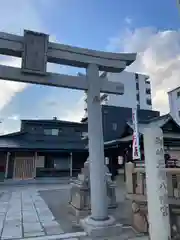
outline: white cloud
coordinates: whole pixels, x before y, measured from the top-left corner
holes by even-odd
[[[32,3],[33,2],[29,0],[23,1],[25,0],[10,1],[12,0],[2,0],[1,2],[0,15],[1,16],[0,27],[1,31],[5,31],[16,34],[23,34],[23,30],[25,29],[29,29],[37,31],[41,31],[43,28],[39,17]],[[27,84],[9,81],[2,81],[1,79],[0,84],[0,110],[9,103],[9,102],[13,96],[17,93],[21,91],[26,87],[27,87]],[[16,59],[8,57],[9,58],[1,58],[0,60],[0,64],[18,67],[20,67],[21,61],[20,59],[16,58]],[[16,12],[17,6],[21,6],[19,11],[17,11]]]
[[[2,80],[0,80],[0,110],[8,104],[13,96],[17,93],[23,90],[23,89],[28,85],[24,83]],[[5,65],[13,66],[15,67],[19,67],[20,65],[20,60],[18,59],[13,59],[9,61],[8,60],[4,61],[0,61],[0,64]]]
[[[165,113],[169,111],[167,91],[168,91],[180,85],[180,79],[179,81],[180,71],[180,32],[170,30],[158,31],[154,28],[140,28],[133,31],[127,30],[123,36],[110,39],[109,49],[117,50],[125,52],[138,52],[137,59],[133,65],[127,69],[130,71],[135,71],[149,75],[151,82],[152,86],[153,106],[156,109],[161,111],[161,113]]]
[[[131,25],[132,21],[133,20],[129,17],[126,17],[125,19],[125,23],[129,25]]]
[[[80,122],[83,117],[84,117],[84,96],[82,91],[77,91],[69,89],[57,89],[57,91],[52,91],[52,94],[47,95],[47,99],[43,99],[43,101],[41,105],[40,104],[40,108],[41,110],[42,108],[46,118],[51,118],[55,115],[58,119],[67,121]]]
[[[8,119],[11,120],[16,120],[14,121],[20,120],[20,116],[18,115],[11,115],[13,116],[9,116]]]
[[[41,16],[44,16],[39,14],[37,6],[41,7],[45,12],[55,6],[48,0],[39,0],[38,5],[36,0],[18,0],[14,1],[10,0],[1,0],[0,17],[1,15],[0,27],[1,31],[17,34],[23,35],[24,29],[29,29],[33,30],[47,33],[47,30],[44,26]],[[72,104],[67,104],[65,98],[63,104],[61,105],[58,103],[59,95],[54,95],[54,99],[40,109],[38,107],[40,102],[49,97],[51,98],[51,90],[47,91],[45,97],[43,94],[43,90],[39,90],[39,99],[37,99],[37,105],[33,109],[29,109],[28,117],[32,115],[33,119],[37,114],[39,118],[41,117],[50,118],[53,116],[57,116],[61,119],[64,119],[73,121],[77,121],[81,120],[81,115],[83,115],[83,105],[80,100],[79,102],[75,101],[73,103],[73,97],[77,100],[77,95],[75,98],[75,94],[72,96],[70,92],[68,92],[68,98],[72,97],[72,102]],[[4,132],[10,132],[18,130],[20,121],[19,120],[22,116],[22,111],[18,109],[21,109],[15,105],[20,104],[21,100],[17,103],[11,102],[11,106],[8,104],[16,94],[22,91],[27,88],[28,84],[9,81],[0,80],[0,110],[4,115],[3,123],[0,128],[2,127]],[[49,63],[47,67],[49,71],[65,73],[69,70],[71,74],[71,71],[67,66],[61,66]],[[0,64],[12,66],[20,67],[20,59],[3,58],[0,57]],[[50,36],[50,41],[57,42],[58,41],[55,35],[51,33]],[[12,104],[14,113],[12,115],[8,109],[12,109]],[[21,6],[20,10],[16,12],[17,6]]]
[[[61,114],[60,119],[65,120],[77,122],[80,122],[84,116],[84,97],[85,96],[81,97],[74,107],[74,109],[65,110],[64,113],[63,117]]]
[[[33,4],[33,0],[18,0],[14,1],[10,0],[1,0],[0,15],[1,16],[0,27],[1,31],[10,33],[23,35],[24,29],[30,29],[36,31],[43,31],[44,29],[40,18],[36,9]],[[0,111],[6,106],[17,93],[23,91],[28,85],[28,84],[9,81],[0,80]],[[6,57],[1,56],[0,60],[0,64],[12,66],[19,67],[21,60],[16,58]],[[10,120],[4,121],[6,128],[5,132],[11,131],[12,129],[11,125],[13,125],[12,120],[8,119]],[[20,8],[17,7],[20,6]]]

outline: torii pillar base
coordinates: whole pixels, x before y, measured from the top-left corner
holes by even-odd
[[[99,221],[92,219],[91,216],[89,216],[86,218],[81,220],[80,223],[83,228],[88,235],[92,237],[106,237],[106,238],[114,236],[120,236],[120,235],[122,232],[122,224],[117,224],[112,216],[109,216],[109,218],[107,220]]]

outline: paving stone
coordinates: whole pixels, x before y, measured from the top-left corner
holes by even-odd
[[[49,239],[45,237],[52,235],[56,235],[64,233],[59,224],[55,220],[54,222],[54,217],[52,213],[42,198],[37,194],[36,190],[30,191],[20,189],[18,190],[15,188],[17,192],[12,192],[12,195],[9,191],[6,196],[5,201],[0,201],[0,231],[2,231],[2,238],[0,235],[0,239],[15,239],[24,237],[27,238],[34,238],[39,237],[43,239]],[[47,236],[45,236],[47,232]]]
[[[2,215],[6,213],[7,212],[7,208],[0,208],[0,214]]]
[[[38,223],[39,221],[39,219],[34,217],[32,218],[25,218],[23,219],[23,223]]]
[[[56,219],[52,216],[53,217],[47,217],[43,216],[45,217],[41,216],[39,218],[41,223],[42,221],[42,223],[45,222],[43,223],[53,221]]]
[[[50,227],[45,227],[45,232],[46,230],[47,235],[54,235],[64,233],[64,231],[59,227],[61,226],[54,226]]]
[[[37,217],[37,215],[36,211],[23,211],[22,215],[24,216],[22,217],[30,217],[34,216]]]
[[[39,232],[43,231],[42,227],[41,227],[40,223],[23,223],[23,226],[24,232]]]
[[[8,226],[4,226],[4,228],[2,234],[1,239],[9,239],[22,238],[22,230],[21,226],[14,226],[10,225]]]
[[[0,223],[0,234],[2,232],[4,225],[3,223]]]
[[[41,222],[42,226],[46,228],[47,227],[54,227],[61,226],[55,221],[50,221],[46,222]]]
[[[14,219],[12,220],[8,220],[7,222],[7,219],[4,223],[5,226],[19,226],[23,223],[19,220]]]
[[[6,221],[12,221],[10,220],[14,221],[12,220],[21,221],[22,217],[20,216],[16,217],[18,216],[12,216],[14,215],[10,216],[6,216],[5,222]]]
[[[34,237],[45,236],[45,233],[43,232],[25,232],[24,235],[24,237]],[[31,238],[31,240],[32,240],[32,239]]]
[[[3,222],[5,218],[5,213],[4,215],[0,215],[0,222]]]

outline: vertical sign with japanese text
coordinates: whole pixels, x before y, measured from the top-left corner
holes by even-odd
[[[150,239],[155,240],[170,240],[171,236],[169,210],[168,198],[167,181],[166,170],[165,165],[164,152],[163,133],[162,129],[157,126],[152,125],[154,124],[150,124],[144,130],[144,145],[145,161],[146,181],[148,213],[149,225],[149,229]]]
[[[139,142],[139,134],[138,129],[137,114],[137,110],[138,109],[134,108],[132,110],[132,115],[133,131],[133,137],[132,152],[132,156],[133,160],[136,160],[141,159],[140,153]]]

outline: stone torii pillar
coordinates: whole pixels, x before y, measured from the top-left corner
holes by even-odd
[[[99,71],[98,66],[94,64],[90,64],[87,69],[87,80],[89,85],[87,97],[88,119],[88,125],[89,147],[90,171],[91,196],[91,218],[95,220],[108,220],[107,205],[107,195],[105,181],[104,155],[104,142],[103,138],[102,117],[100,101],[100,90]]]
[[[120,229],[118,225],[113,225],[114,221],[112,217],[108,216],[107,207],[107,196],[105,179],[104,156],[104,146],[102,126],[102,118],[100,100],[100,92],[114,94],[124,94],[124,87],[122,83],[108,81],[107,77],[99,77],[99,71],[112,72],[122,72],[126,67],[134,62],[136,58],[136,54],[121,54],[98,51],[49,42],[49,36],[43,33],[38,33],[24,30],[24,37],[0,32],[0,54],[23,58],[22,59],[22,65],[21,69],[7,66],[0,66],[0,79],[37,84],[75,89],[84,90],[88,92],[87,100],[88,104],[88,126],[89,144],[90,166],[91,207],[92,214],[81,222],[88,233],[97,236],[106,236],[116,229]],[[86,68],[86,76],[72,76],[48,72],[46,72],[46,68],[47,62],[77,67]]]

